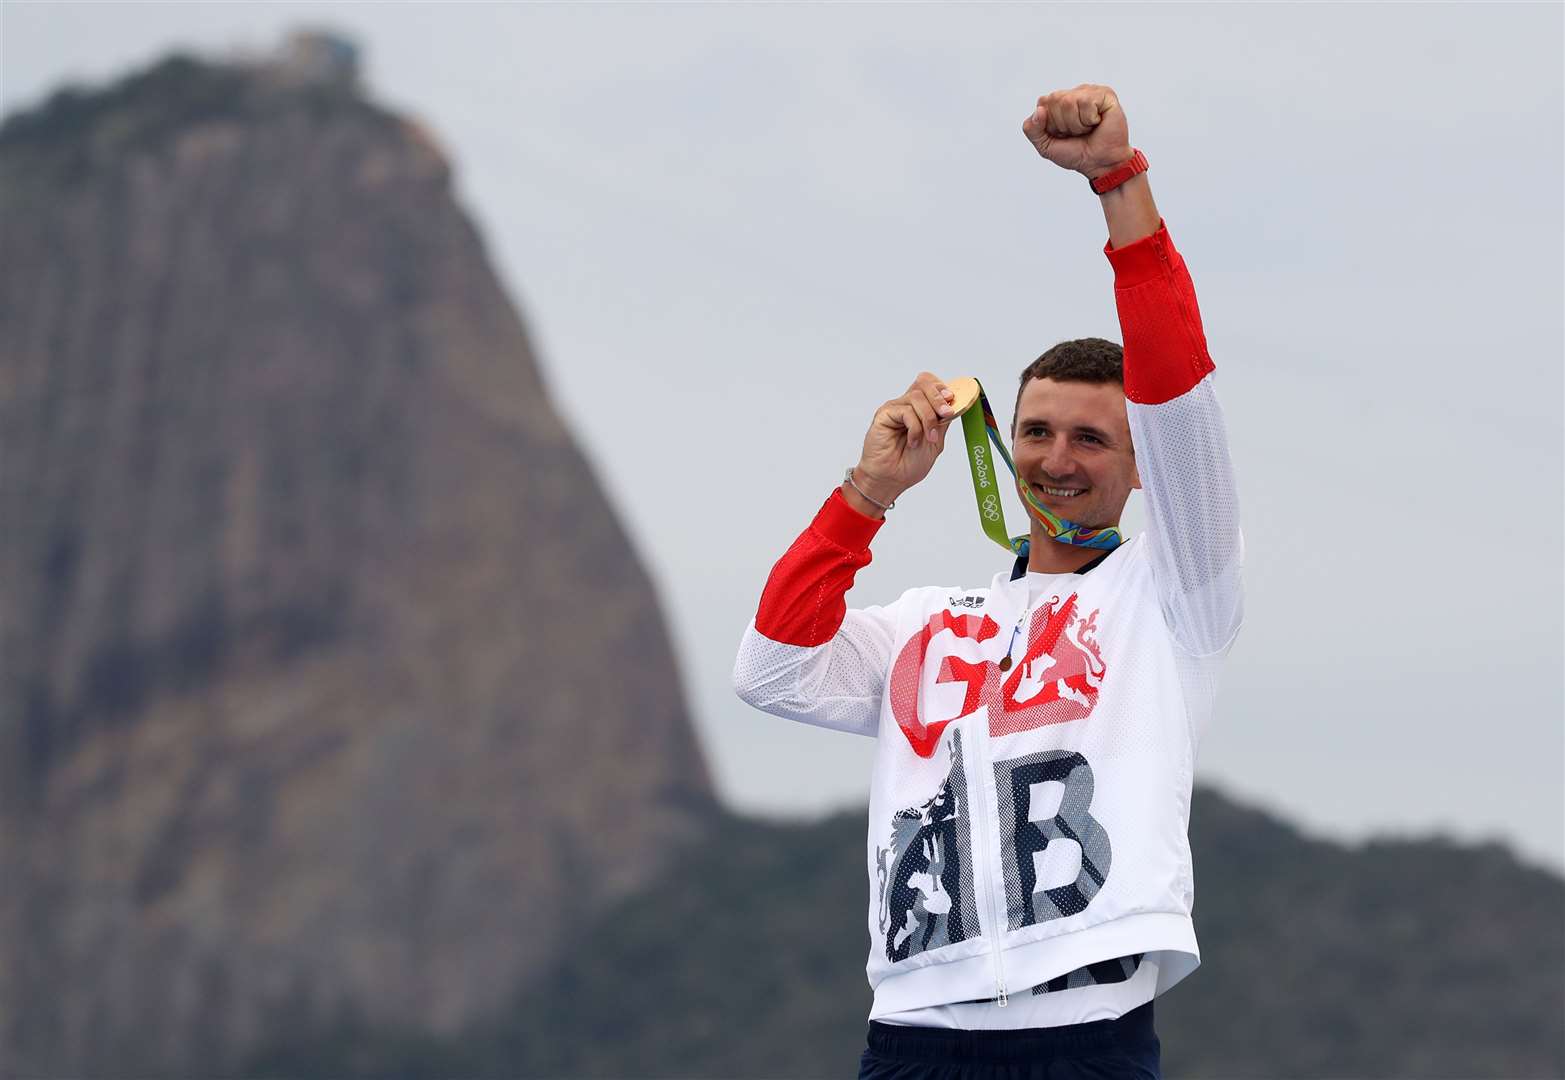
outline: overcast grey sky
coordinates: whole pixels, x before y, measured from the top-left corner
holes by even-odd
[[[546,379],[654,573],[681,657],[688,697],[723,794],[736,807],[779,817],[865,803],[872,743],[754,713],[731,695],[732,655],[770,567],[854,460],[873,409],[923,370],[982,378],[1007,412],[1017,371],[1055,340],[1118,333],[1100,209],[1082,179],[1038,159],[1019,129],[1038,94],[1091,81],[1117,89],[1161,209],[1197,285],[1242,487],[1249,611],[1199,763],[1199,778],[1327,836],[1451,834],[1508,840],[1535,862],[1565,868],[1565,722],[1562,718],[1562,128],[1562,7],[1557,4],[1027,6],[22,4],[0,6],[4,110],[34,103],[64,79],[98,83],[177,47],[266,50],[299,23],[329,24],[359,40],[373,96],[430,124],[456,161],[459,191],[531,328]],[[927,483],[901,499],[849,601],[883,603],[914,583],[984,584],[1005,559],[979,531],[960,457],[948,454]]]

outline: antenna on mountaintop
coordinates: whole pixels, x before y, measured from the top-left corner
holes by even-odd
[[[301,28],[290,33],[272,63],[275,72],[291,83],[338,86],[348,88],[356,86],[359,72],[359,47],[341,33],[318,28]]]

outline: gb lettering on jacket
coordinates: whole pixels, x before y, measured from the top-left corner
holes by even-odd
[[[885,958],[892,963],[981,935],[979,899],[972,872],[988,863],[974,851],[974,834],[998,836],[1006,889],[985,921],[1012,931],[1081,913],[1102,888],[1112,861],[1108,834],[1092,815],[1094,772],[1082,754],[1067,750],[1036,751],[1002,761],[986,761],[988,739],[1089,718],[1108,670],[1097,642],[1098,609],[1083,615],[1074,592],[1063,601],[1057,594],[1031,612],[1019,660],[1002,669],[1003,645],[1013,636],[990,616],[939,610],[901,647],[893,664],[887,690],[890,711],[913,753],[930,759],[944,740],[950,770],[931,799],[893,814],[886,846],[876,845],[878,921]],[[986,733],[974,732],[980,767],[993,770],[998,800],[992,824],[985,809],[970,805],[963,739],[941,737],[948,727],[983,708]],[[1037,799],[1049,788],[1057,796],[1045,807]],[[1006,982],[1000,975],[996,987],[1003,1002]]]
[[[1063,601],[1056,595],[1032,612],[1020,660],[1002,671],[1002,656],[993,656],[1011,634],[989,616],[941,611],[932,615],[925,626],[905,643],[893,664],[887,690],[892,714],[914,753],[931,758],[946,727],[984,707],[991,737],[1088,718],[1096,702],[1106,669],[1097,641],[1098,609],[1085,616],[1078,609],[1078,596],[1073,593]],[[934,687],[950,687],[949,691],[930,693],[927,703],[921,691],[929,667],[938,664]],[[949,706],[949,715],[925,715],[943,706]]]

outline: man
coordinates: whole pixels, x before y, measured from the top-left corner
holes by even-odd
[[[1023,371],[1012,429],[1017,482],[1032,524],[1026,553],[986,589],[913,588],[889,606],[847,611],[843,598],[894,501],[931,471],[953,418],[951,391],[928,372],[876,412],[857,463],[773,570],[735,662],[735,688],[747,702],[783,717],[877,737],[865,861],[870,887],[868,976],[875,993],[861,1078],[1009,1076],[1021,1064],[1051,1078],[1159,1075],[1151,1001],[1197,967],[1188,817],[1195,750],[1211,711],[1217,669],[1242,621],[1237,497],[1193,284],[1152,200],[1144,156],[1131,148],[1125,114],[1108,86],[1084,85],[1043,96],[1022,129],[1044,159],[1087,176],[1105,214],[1124,348],[1094,337],[1058,344]],[[1146,493],[1147,531],[1123,542],[1117,526],[1131,489]]]

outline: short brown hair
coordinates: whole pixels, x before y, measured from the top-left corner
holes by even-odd
[[[1013,414],[1013,431],[1023,389],[1032,379],[1047,378],[1062,382],[1080,382],[1094,384],[1114,383],[1123,386],[1123,351],[1120,345],[1102,338],[1090,337],[1060,342],[1043,353],[1021,373]]]

